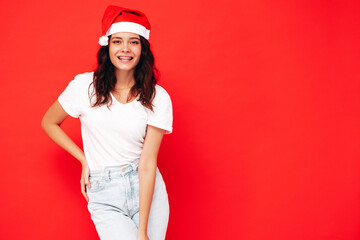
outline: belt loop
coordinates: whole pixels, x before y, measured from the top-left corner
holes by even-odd
[[[139,162],[135,162],[131,163],[131,165],[134,171],[138,171],[138,164],[137,163]]]
[[[105,173],[105,181],[109,182],[111,180],[110,169],[107,169]]]

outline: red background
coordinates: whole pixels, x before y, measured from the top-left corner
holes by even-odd
[[[165,88],[172,98],[174,110],[174,133],[164,137],[159,156],[159,167],[167,185],[171,207],[167,239],[228,239],[261,240],[265,239],[348,240],[360,239],[360,165],[359,49],[360,1],[324,0],[283,1],[278,0],[170,1],[163,0],[143,1],[52,1],[9,1],[1,0],[0,4],[1,114],[1,158],[0,239],[98,239],[79,186],[81,166],[75,159],[51,141],[40,127],[41,117],[76,74],[94,70],[101,28],[100,22],[106,6],[112,4],[138,9],[146,13],[152,25],[150,41],[161,73],[159,84]],[[81,146],[80,121],[69,118],[62,124],[65,131]]]

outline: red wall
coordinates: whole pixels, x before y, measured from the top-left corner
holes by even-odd
[[[76,74],[94,70],[101,20],[106,5],[111,3],[141,10],[147,14],[153,27],[150,40],[161,75],[160,84],[167,90],[172,98],[174,110],[174,133],[164,137],[159,156],[159,166],[166,182],[170,200],[170,218],[167,240],[197,239],[288,240],[360,240],[360,104],[360,70],[359,66],[360,48],[360,1],[322,0],[282,1],[278,0],[172,1],[161,0],[147,1],[52,1],[17,1],[1,0],[0,5],[1,112],[0,161],[1,174],[0,221],[0,239],[60,239],[98,239],[79,186],[81,166],[76,160],[50,140],[40,127],[41,118],[47,109]],[[68,118],[63,125],[66,132],[81,146],[79,120]]]

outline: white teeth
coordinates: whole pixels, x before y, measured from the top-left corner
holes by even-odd
[[[131,57],[119,57],[120,60],[131,60],[133,58]]]

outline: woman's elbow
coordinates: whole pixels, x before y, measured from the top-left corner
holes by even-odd
[[[50,124],[47,118],[46,119],[46,115],[44,115],[41,121],[41,127],[45,132],[47,128]]]
[[[59,126],[61,125],[54,121],[51,121],[51,118],[47,115],[49,114],[45,114],[42,119],[41,122],[41,126],[44,131],[47,132],[47,131],[49,128],[49,127],[57,125]]]
[[[151,159],[146,159],[145,162],[143,158],[142,160],[144,161],[140,161],[138,168],[139,173],[140,172],[144,172],[153,171],[155,168],[156,170],[157,164],[157,158],[153,158],[150,160]]]

